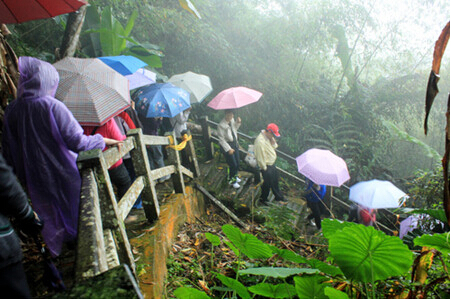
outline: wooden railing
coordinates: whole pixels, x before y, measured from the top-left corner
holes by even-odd
[[[170,147],[167,148],[168,162],[166,166],[155,170],[150,169],[146,148],[149,145],[157,145],[168,146],[172,140],[176,146],[178,140],[169,137],[170,133],[163,137],[143,135],[141,129],[134,129],[129,131],[120,152],[116,146],[103,152],[99,149],[82,152],[77,159],[77,163],[82,180],[76,258],[75,275],[77,280],[98,275],[121,264],[128,264],[136,276],[134,259],[126,232],[124,222],[137,198],[141,195],[145,214],[148,221],[153,222],[158,219],[160,208],[155,184],[159,178],[170,175],[176,193],[185,193],[184,175],[193,178],[199,176],[199,169],[193,143],[191,139],[183,151],[187,151],[192,165],[191,171],[182,165],[179,152]],[[121,200],[117,201],[107,169],[130,151],[136,177],[131,186]]]

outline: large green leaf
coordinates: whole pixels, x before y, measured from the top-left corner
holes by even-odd
[[[416,246],[427,247],[433,248],[439,251],[444,255],[449,256],[450,254],[450,236],[449,231],[445,233],[431,235],[425,234],[414,239],[414,243]]]
[[[112,33],[113,27],[113,17],[111,13],[111,7],[105,7],[102,12],[101,15],[101,25],[100,29],[103,29],[104,32],[100,32],[100,42],[102,47],[102,51],[104,56],[111,56],[115,55],[114,50],[115,43],[114,34]]]
[[[376,280],[384,280],[393,276],[397,276],[405,274],[411,265],[413,260],[413,255],[406,245],[397,237],[393,236],[388,236],[382,232],[377,230],[372,227],[366,227],[360,224],[353,224],[335,232],[329,239],[329,250],[336,263],[340,268],[348,279],[366,282],[372,282]]]
[[[256,285],[249,287],[249,291],[262,296],[270,298],[283,298],[281,299],[288,298],[292,298],[295,294],[296,296],[296,291],[295,287],[289,284],[285,283],[274,285],[266,283],[261,283]]]
[[[328,264],[317,259],[311,259],[306,262],[314,269],[317,269],[326,274],[332,276],[343,275],[343,272],[338,267]]]
[[[205,232],[205,236],[210,242],[213,246],[219,246],[220,244],[220,238],[216,235],[212,234],[208,232]]]
[[[179,287],[181,288],[177,288],[174,292],[174,295],[179,299],[211,299],[206,293],[193,288],[187,287]]]
[[[318,275],[308,276],[294,277],[295,286],[297,294],[300,299],[323,299],[327,297],[324,293],[324,289],[330,285],[324,283],[327,279],[326,277]]]
[[[340,221],[336,219],[324,219],[321,223],[322,231],[324,236],[328,239],[337,231],[342,230],[343,228],[355,225],[355,223],[350,222],[346,222]]]
[[[243,284],[238,281],[234,279],[215,272],[213,272],[220,281],[226,286],[237,292],[236,293],[242,298],[245,299],[250,299],[251,297],[247,289]]]
[[[310,274],[319,272],[320,271],[316,269],[304,268],[295,268],[273,267],[260,267],[258,268],[250,268],[242,270],[239,271],[239,274],[243,274],[260,275],[276,278],[285,278],[294,275],[302,273],[305,273]]]
[[[272,252],[268,245],[264,243],[251,234],[244,234],[236,227],[230,224],[222,225],[222,230],[229,240],[234,244],[236,248],[244,254],[251,259],[259,259],[269,258],[272,256]]]
[[[102,52],[100,40],[100,34],[97,32],[91,32],[87,41],[88,45],[85,50],[88,55],[92,57],[97,57],[102,56]],[[87,7],[84,26],[92,30],[96,30],[100,29],[100,16],[97,11],[97,6],[91,5]]]
[[[269,245],[269,246],[273,253],[277,254],[277,255],[286,260],[297,263],[306,263],[307,261],[307,259],[306,258],[299,255],[290,250],[286,249],[280,249],[275,246],[271,245]]]
[[[348,295],[345,293],[334,288],[330,287],[325,287],[324,292],[326,296],[330,299],[349,299]]]

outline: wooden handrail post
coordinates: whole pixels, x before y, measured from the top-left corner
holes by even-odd
[[[131,269],[135,272],[135,264],[129,241],[127,236],[124,224],[119,218],[116,199],[109,175],[106,163],[100,149],[81,152],[77,160],[78,167],[83,175],[85,169],[92,168],[94,177],[96,181],[102,222],[101,226],[103,230],[103,234],[105,249],[105,257],[109,269],[121,263],[125,263],[129,265]],[[85,259],[84,256],[79,259]],[[115,239],[117,244],[114,243]]]
[[[173,183],[174,189],[176,193],[181,193],[185,194],[185,186],[183,176],[183,174],[181,170],[181,161],[179,151],[176,150],[170,147],[167,148],[168,160],[169,164],[174,165],[176,168],[176,172],[173,174],[171,176]],[[173,132],[168,132],[164,134],[166,135],[164,136],[171,136],[173,137],[174,145],[177,145],[177,140],[173,134]]]
[[[153,222],[158,219],[160,210],[158,201],[157,194],[155,187],[155,183],[151,177],[150,172],[151,172],[146,147],[142,139],[142,129],[139,128],[128,131],[127,136],[133,136],[135,143],[135,147],[130,153],[132,158],[133,166],[135,171],[136,177],[144,176],[144,187],[141,195],[143,203],[144,210],[147,218],[149,222]]]
[[[192,139],[188,141],[186,145],[186,149],[183,150],[186,151],[187,151],[190,163],[191,169],[194,175],[194,177],[199,177],[200,175],[200,170],[198,162],[194,144],[193,140]],[[188,135],[191,135],[191,133],[188,129]]]
[[[205,155],[207,160],[209,160],[213,159],[214,155],[214,148],[213,144],[211,140],[211,129],[208,124],[208,116],[202,116],[200,119],[202,130],[204,149],[205,147]]]

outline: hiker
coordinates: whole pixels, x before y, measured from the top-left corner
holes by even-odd
[[[123,158],[121,158],[108,169],[109,176],[112,183],[116,186],[117,190],[118,197],[117,201],[119,201],[128,190],[131,185],[131,180],[128,171],[123,163]],[[102,126],[82,126],[86,135],[90,135],[99,134],[104,137],[122,141],[126,139],[126,135],[122,134],[113,117]],[[106,146],[103,150],[104,151],[108,149]]]
[[[352,203],[349,208],[349,215],[347,221],[350,222],[359,223],[359,215],[358,217],[359,211],[359,207],[356,203]]]
[[[223,153],[225,158],[228,165],[228,182],[236,189],[240,188],[239,182],[241,181],[237,174],[239,169],[239,164],[240,158],[239,154],[238,137],[237,131],[241,125],[241,119],[239,116],[235,122],[234,115],[234,110],[226,110],[224,118],[220,122],[217,127],[217,134],[222,153]]]
[[[19,57],[19,63],[20,77],[18,87],[17,99],[8,105],[5,112],[2,144],[4,158],[13,169],[19,180],[26,187],[34,209],[38,214],[45,225],[42,231],[45,242],[53,256],[59,256],[64,242],[75,242],[77,233],[81,180],[76,161],[78,152],[94,149],[102,149],[107,145],[111,146],[120,145],[119,141],[104,138],[100,135],[89,136],[83,135],[83,130],[68,108],[60,101],[54,98],[59,80],[58,72],[51,64],[32,57]]]
[[[0,153],[0,289],[2,294],[2,298],[31,298],[30,292],[22,262],[23,257],[18,236],[16,235],[8,217],[14,217],[23,232],[28,235],[33,236],[39,234],[42,227],[39,219],[30,206],[26,195],[11,169],[7,164],[2,155]]]
[[[172,126],[174,133],[175,137],[179,142],[179,143],[183,141],[183,137],[187,132],[187,126],[186,122],[188,121],[190,113],[192,109],[191,107],[190,107],[185,110],[169,120]],[[182,165],[189,169],[191,169],[190,165],[191,165],[187,151],[186,146],[184,149],[180,151]]]
[[[147,147],[147,151],[150,167],[152,170],[164,167],[165,166],[164,159],[163,150],[161,145],[151,145]],[[162,124],[163,118],[161,117],[157,117],[151,118],[141,117],[140,119],[143,126],[143,133],[147,135],[159,135],[158,132]],[[170,179],[170,174],[160,178],[159,181],[160,183]]]
[[[275,164],[277,157],[275,149],[279,146],[276,141],[276,137],[280,137],[279,129],[277,125],[273,123],[268,124],[266,129],[262,130],[254,142],[254,150],[256,159],[264,180],[260,200],[260,204],[267,205],[270,188],[275,196],[275,200],[283,202],[285,199],[279,188],[278,177],[278,173]]]
[[[359,209],[359,216],[361,224],[365,225],[366,226],[374,226],[376,222],[376,211],[375,209],[371,209],[366,207],[360,206]]]
[[[321,214],[327,213],[327,209],[323,201],[326,193],[326,185],[320,185],[316,184],[309,180],[308,181],[308,185],[305,194],[307,201],[307,205],[310,209],[312,213],[307,216],[307,221],[311,224],[316,226],[318,230],[321,230]],[[312,223],[313,218],[316,220]]]

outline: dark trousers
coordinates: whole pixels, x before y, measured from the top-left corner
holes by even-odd
[[[180,151],[179,151],[181,162],[181,164],[185,167],[190,170],[192,170],[191,166],[191,162],[189,158],[188,151],[189,144],[188,146],[189,141],[186,144],[186,147]],[[181,138],[177,138],[179,144],[184,140]]]
[[[29,288],[27,283],[26,276],[22,263],[23,262],[18,262],[6,266],[0,269],[0,291],[1,295],[0,298],[7,299],[18,299],[31,298]]]
[[[261,170],[262,174],[264,182],[263,181],[261,199],[265,203],[269,194],[270,189],[271,189],[275,197],[276,202],[277,201],[281,201],[285,200],[279,188],[278,177],[278,173],[276,168],[275,165],[271,165],[273,166],[267,166],[267,170],[265,171]]]
[[[307,206],[310,208],[311,212],[311,214],[306,218],[309,220],[313,218],[315,219],[316,228],[321,229],[321,220],[322,206],[325,206],[319,201],[317,202],[307,201]]]
[[[228,174],[228,181],[233,180],[236,176],[238,172],[239,168],[239,163],[240,159],[239,152],[238,148],[231,145],[232,149],[236,151],[231,155],[227,152],[223,152],[224,156],[229,167]]]
[[[109,174],[111,182],[116,186],[118,194],[119,199],[116,200],[119,201],[128,190],[131,185],[131,180],[128,172],[126,167],[125,166],[123,162],[122,164],[117,167],[113,169],[109,170]]]

